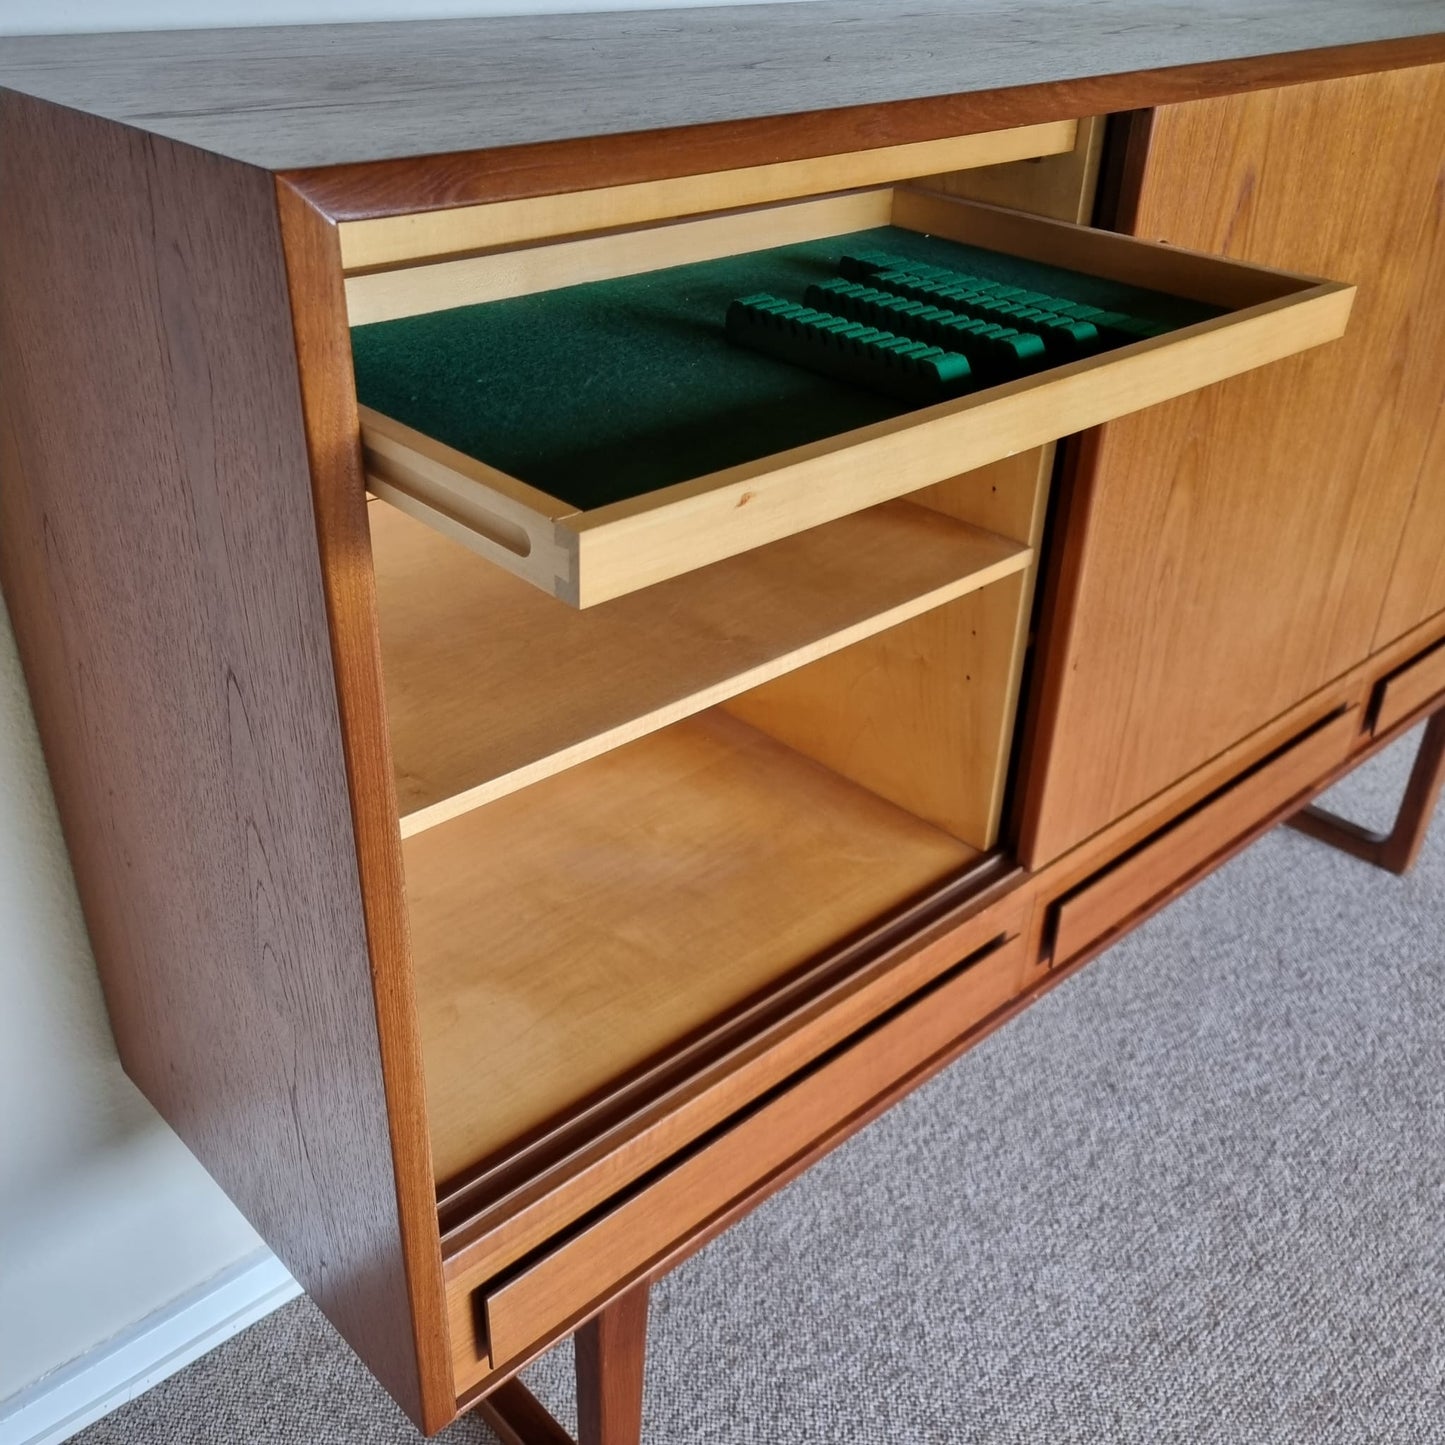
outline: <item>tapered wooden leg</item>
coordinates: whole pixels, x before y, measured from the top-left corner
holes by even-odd
[[[1371,831],[1318,806],[1311,806],[1289,820],[1291,826],[1309,836],[1399,875],[1408,872],[1417,860],[1445,780],[1445,709],[1430,718],[1394,825],[1387,834]]]
[[[578,1423],[577,1445],[640,1445],[649,1284],[643,1281],[575,1333]],[[474,1408],[505,1445],[575,1445],[570,1436],[519,1379],[507,1380]]]
[[[640,1445],[649,1284],[642,1282],[577,1331],[575,1338],[578,1402],[578,1445]]]

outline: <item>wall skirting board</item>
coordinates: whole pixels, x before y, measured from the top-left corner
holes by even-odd
[[[273,1254],[262,1250],[180,1297],[151,1316],[0,1403],[0,1445],[57,1445],[105,1414],[137,1396],[299,1294],[300,1288]]]

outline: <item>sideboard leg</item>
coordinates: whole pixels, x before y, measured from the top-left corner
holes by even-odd
[[[1373,832],[1318,806],[1310,806],[1289,820],[1291,826],[1314,838],[1398,875],[1410,871],[1417,859],[1445,781],[1445,709],[1430,718],[1394,825],[1388,833]]]
[[[644,1280],[575,1332],[578,1427],[577,1445],[640,1445],[649,1284]],[[473,1407],[504,1445],[575,1445],[571,1437],[519,1379],[509,1379]]]
[[[477,1413],[488,1425],[504,1445],[575,1445],[570,1436],[520,1380],[512,1379],[503,1383],[475,1407]]]
[[[578,1445],[640,1445],[649,1283],[643,1281],[578,1330],[575,1337],[578,1417]]]

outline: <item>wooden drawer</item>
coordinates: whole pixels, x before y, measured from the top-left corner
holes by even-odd
[[[1372,708],[1374,735],[1382,735],[1417,712],[1436,698],[1445,703],[1445,642],[1441,642],[1402,666],[1381,681],[1376,690]]]
[[[882,188],[350,279],[348,288],[358,359],[359,394],[413,415],[414,426],[364,404],[362,429],[370,486],[383,498],[563,600],[584,607],[653,584],[1317,345],[1343,334],[1354,289],[909,188]],[[425,380],[394,387],[375,327],[420,316],[428,323],[460,306],[528,298],[569,286],[644,274],[649,279],[683,263],[771,255],[777,247],[850,235],[885,226],[1072,274],[1074,286],[1141,288],[1174,303],[1173,330],[947,401],[878,418],[877,400],[854,388],[828,412],[829,435],[684,478],[621,496],[610,480],[597,505],[577,501],[593,484],[584,465],[567,474],[568,459],[549,438],[548,464],[526,480],[435,439],[416,418],[437,412]],[[729,417],[706,415],[688,434],[716,440],[729,432]],[[657,421],[647,456],[676,456],[665,428]],[[757,440],[734,426],[723,452],[731,457]],[[706,356],[727,357],[720,313]],[[414,357],[424,329],[395,345]],[[582,383],[558,372],[558,389]]]
[[[1053,904],[1053,957],[1056,964],[1069,961],[1222,860],[1232,844],[1290,802],[1302,798],[1347,757],[1360,732],[1360,709],[1353,706],[1324,720],[1256,766],[1250,772]]]
[[[846,1135],[851,1121],[1014,997],[1020,982],[1023,940],[1017,936],[994,943],[963,962],[687,1156],[645,1188],[633,1193],[555,1248],[480,1290],[458,1279],[450,1287],[450,1311],[458,1394],[579,1318],[618,1287],[640,1277],[741,1200],[767,1187],[767,1182],[816,1146]]]

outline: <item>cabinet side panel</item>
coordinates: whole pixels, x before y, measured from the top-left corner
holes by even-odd
[[[120,1053],[128,1071],[400,1402],[419,1416],[417,1371],[372,991],[273,185],[270,175],[10,93],[0,95],[0,567]]]
[[[1344,340],[1103,427],[1078,450],[1059,588],[1055,588],[1037,711],[1039,739],[1026,780],[1022,856],[1037,867],[1163,791],[1370,655],[1411,501],[1445,397],[1445,256],[1439,179],[1445,151],[1445,67],[1434,66],[1169,107],[1154,113],[1131,230],[1148,238],[1359,284],[1354,312]]]
[[[382,677],[375,577],[339,242],[336,228],[284,183],[277,184],[278,210],[289,284],[317,529],[370,955],[420,1379],[424,1429],[440,1427],[457,1413],[441,1266],[436,1192],[406,903],[395,774]]]

